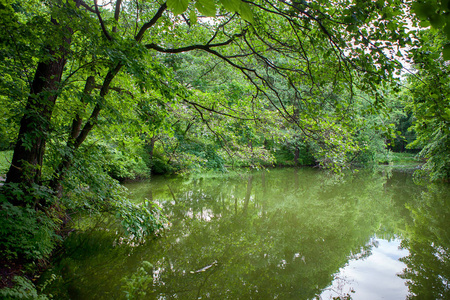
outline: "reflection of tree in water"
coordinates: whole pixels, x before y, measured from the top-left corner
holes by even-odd
[[[268,173],[255,173],[249,176],[211,179],[191,179],[187,181],[166,181],[164,188],[151,186],[153,198],[163,206],[173,226],[163,237],[128,251],[113,243],[114,237],[108,242],[105,237],[104,250],[81,257],[80,253],[66,258],[64,264],[72,269],[64,274],[65,280],[71,284],[71,288],[78,288],[79,300],[86,296],[107,300],[113,291],[116,298],[128,295],[132,298],[143,299],[195,299],[199,297],[215,299],[312,299],[332,282],[334,274],[352,258],[359,258],[369,255],[372,245],[367,243],[377,229],[383,227],[383,232],[390,231],[384,225],[387,218],[395,218],[392,197],[383,190],[387,178],[373,172],[354,177],[350,176],[343,181],[337,181],[323,173],[312,170],[274,170]],[[141,191],[148,196],[149,192]]]
[[[402,246],[408,249],[410,254],[402,260],[407,266],[402,277],[408,280],[408,285],[410,293],[407,299],[450,299],[450,189],[449,185],[439,184],[428,185],[428,191],[423,193],[408,206],[413,217],[413,224],[407,228],[407,232],[406,239],[402,242]]]

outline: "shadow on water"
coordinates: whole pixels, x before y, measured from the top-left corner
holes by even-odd
[[[171,222],[170,228],[159,237],[138,245],[121,236],[116,224],[99,219],[97,225],[77,230],[65,241],[65,253],[60,256],[59,261],[47,274],[56,274],[56,280],[46,288],[58,299],[197,299],[201,298],[222,299],[321,299],[323,290],[333,285],[340,272],[353,261],[369,260],[380,243],[403,240],[402,245],[409,250],[409,255],[402,259],[407,267],[403,276],[409,283],[411,297],[439,288],[440,295],[448,295],[448,220],[449,206],[448,187],[415,185],[410,174],[393,171],[362,171],[356,174],[351,174],[340,180],[326,173],[311,169],[276,169],[269,172],[265,171],[215,177],[155,178],[148,182],[128,184],[137,202],[147,198],[159,203]],[[343,298],[353,296],[343,292],[333,296]],[[421,275],[426,275],[432,282],[420,280]],[[422,261],[425,252],[430,261]],[[425,274],[418,273],[415,268],[420,268]]]

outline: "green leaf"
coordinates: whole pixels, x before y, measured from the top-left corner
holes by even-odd
[[[241,2],[240,4],[238,13],[240,14],[242,18],[252,24],[254,23],[253,13],[251,9],[249,4],[244,2]]]
[[[443,53],[443,59],[447,61],[450,60],[450,44],[446,44],[443,49],[442,55]]]
[[[197,0],[196,4],[195,5],[199,12],[205,15],[205,16],[212,17],[216,15],[216,7],[214,1],[215,0]]]
[[[450,3],[449,3],[450,1],[448,0],[441,0],[440,9],[443,11],[448,11],[450,7]]]
[[[450,120],[450,109],[448,108],[446,108],[445,111],[445,115],[443,115],[444,119],[448,120],[446,121]]]
[[[220,1],[226,10],[232,12],[238,12],[241,2],[240,0],[220,0]]]
[[[450,24],[447,19],[447,23],[446,25],[443,29],[444,32],[447,37],[448,40],[450,37]]]
[[[412,6],[412,9],[416,15],[420,20],[427,20],[427,18],[431,15],[429,14],[433,11],[433,7],[429,4],[425,3],[413,2]]]
[[[434,14],[430,16],[429,15],[429,20],[431,25],[435,28],[442,28],[445,24],[445,20],[444,16],[438,14]]]
[[[427,27],[431,26],[430,22],[426,20],[427,21],[421,21],[419,24],[419,26],[423,27]]]
[[[189,16],[190,23],[191,25],[195,25],[196,24],[198,19],[197,20],[197,15],[195,11],[196,10],[191,10]]]
[[[348,26],[347,26],[346,30],[349,32],[357,32],[358,28],[356,25],[350,25]]]
[[[385,3],[385,1],[383,0],[380,0],[376,1],[378,6],[380,7],[384,7]]]
[[[186,11],[188,7],[189,1],[190,0],[167,0],[167,7],[176,15],[180,14]]]

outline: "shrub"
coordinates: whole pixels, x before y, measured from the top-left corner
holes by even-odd
[[[39,294],[36,288],[32,282],[28,279],[17,275],[14,279],[15,283],[14,287],[8,288],[0,289],[0,297],[6,300],[23,299],[46,300],[50,298],[43,294]]]
[[[6,201],[1,202],[0,217],[0,256],[9,259],[22,258],[28,260],[39,260],[47,258],[51,253],[61,238],[56,233],[59,227],[60,219],[49,216],[49,213],[33,209],[30,205],[23,207],[13,205]]]

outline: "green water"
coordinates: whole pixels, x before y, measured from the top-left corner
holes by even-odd
[[[98,224],[94,228],[74,231],[65,243],[65,251],[42,280],[55,273],[56,279],[44,290],[53,294],[56,299],[312,299],[346,298],[349,294],[353,299],[406,299],[408,295],[413,299],[449,299],[449,236],[450,196],[448,184],[415,184],[410,173],[386,169],[379,171],[361,171],[341,179],[315,169],[278,169],[269,171],[245,172],[231,176],[171,178],[155,177],[149,182],[127,184],[136,202],[147,198],[159,204],[170,221],[168,229],[144,243],[139,244],[123,238],[113,225],[101,219],[89,220]]]

